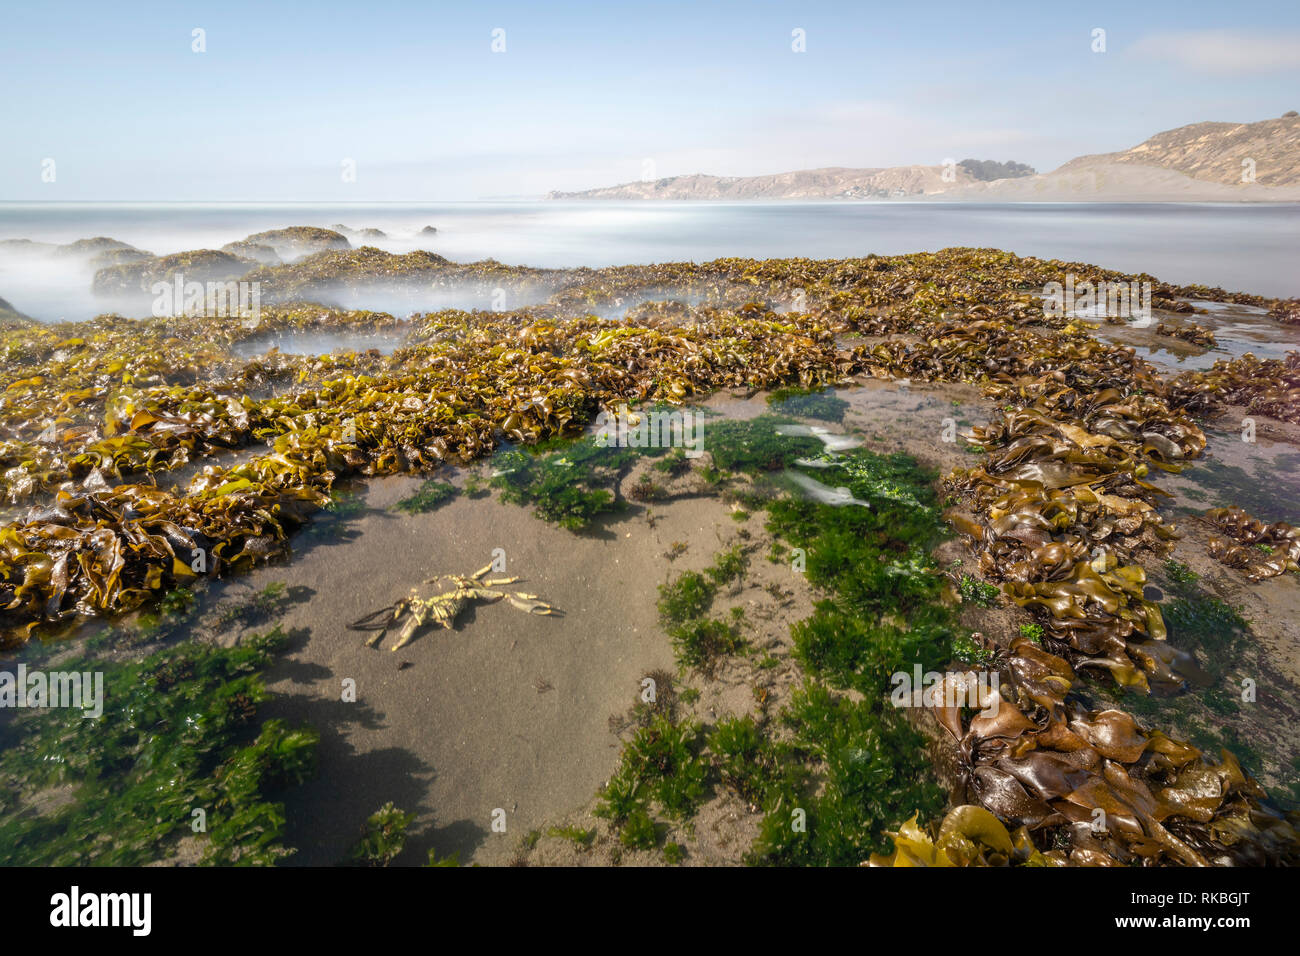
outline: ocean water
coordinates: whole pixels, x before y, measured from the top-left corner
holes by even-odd
[[[717,203],[533,202],[340,204],[0,203],[0,238],[60,243],[102,235],[118,239],[157,254],[220,246],[262,230],[298,225],[381,229],[389,238],[351,240],[400,253],[423,247],[460,263],[490,258],[512,265],[565,267],[712,259],[726,256],[826,258],[931,251],[953,246],[997,247],[1021,254],[1091,263],[1180,283],[1197,283],[1272,296],[1300,296],[1300,204],[946,204],[927,202]],[[0,255],[0,295],[19,310],[46,321],[88,318],[108,308],[90,293],[91,270],[66,258]],[[427,224],[438,228],[437,236],[416,235]]]

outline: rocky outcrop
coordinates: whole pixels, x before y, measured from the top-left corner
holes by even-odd
[[[281,259],[288,261],[325,251],[350,249],[351,245],[344,235],[336,231],[319,227],[299,226],[261,232],[246,237],[242,242],[271,247]]]
[[[364,239],[387,239],[388,235],[380,229],[372,228],[355,229],[341,224],[334,224],[330,228],[346,236],[354,237]]]
[[[258,264],[253,260],[216,250],[197,250],[146,259],[142,261],[106,267],[95,272],[91,290],[99,296],[136,295],[149,292],[152,286],[159,281],[174,281],[178,276],[187,282],[221,282],[239,279]]]
[[[53,251],[55,255],[69,257],[83,257],[89,259],[110,252],[126,250],[140,252],[128,243],[107,237],[95,237],[87,239],[82,239],[69,243],[57,246]]]
[[[240,257],[253,260],[261,265],[280,265],[283,261],[272,246],[245,239],[223,245],[221,251]]]
[[[30,325],[34,320],[15,309],[9,302],[0,297],[0,329],[5,329]]]
[[[132,247],[125,248],[113,248],[99,253],[90,258],[89,265],[96,270],[113,266],[141,262],[155,258],[152,253]]]
[[[10,239],[0,240],[0,255],[15,256],[52,256],[68,259],[83,259],[97,267],[127,261],[132,257],[147,258],[153,255],[126,242],[106,237],[94,237],[61,244],[21,239]]]
[[[8,239],[0,240],[0,255],[11,256],[34,256],[52,253],[58,246],[52,243],[39,242],[28,239],[22,238],[20,239]]]
[[[260,268],[248,274],[245,279],[259,283],[265,297],[298,298],[340,287],[382,283],[393,288],[425,285],[442,274],[451,264],[446,258],[427,251],[416,251],[401,255],[395,255],[371,246],[354,249],[323,252],[285,265]]]

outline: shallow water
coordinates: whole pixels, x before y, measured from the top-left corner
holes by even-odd
[[[1235,358],[1249,351],[1261,359],[1283,359],[1287,352],[1300,348],[1300,328],[1280,324],[1264,315],[1256,316],[1250,313],[1231,313],[1232,317],[1220,322],[1213,321],[1214,316],[1200,323],[1213,329],[1219,344],[1217,349],[1210,352],[1205,368],[1224,355],[1213,355],[1216,351]],[[1184,363],[1184,367],[1195,367]]]
[[[1235,359],[1249,352],[1261,359],[1282,359],[1288,352],[1300,349],[1300,327],[1284,325],[1271,318],[1264,309],[1239,304],[1199,301],[1193,303],[1197,308],[1206,310],[1205,314],[1157,314],[1148,329],[1111,325],[1091,319],[1098,327],[1094,334],[1101,339],[1135,347],[1139,356],[1163,372],[1171,375],[1211,368],[1217,361]],[[1174,325],[1191,322],[1214,331],[1217,347],[1209,349],[1176,338],[1156,334],[1153,326],[1162,321]]]
[[[1165,476],[1160,486],[1177,495],[1176,508],[1188,514],[1203,514],[1206,509],[1237,505],[1264,522],[1283,521],[1300,526],[1300,455],[1291,444],[1262,439],[1251,442],[1242,441],[1241,432],[1229,429],[1232,422],[1228,419],[1214,427],[1204,428],[1208,446],[1202,457],[1195,460],[1180,474]]]
[[[288,332],[265,336],[260,336],[237,343],[232,350],[235,355],[245,359],[260,356],[274,348],[283,353],[298,355],[322,355],[340,351],[364,352],[373,349],[385,355],[391,354],[402,345],[404,337],[401,333],[349,333]]]

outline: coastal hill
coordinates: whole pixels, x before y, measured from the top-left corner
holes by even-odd
[[[1198,180],[1229,185],[1242,184],[1243,160],[1253,159],[1255,163],[1255,183],[1268,186],[1300,185],[1300,116],[1292,111],[1280,118],[1253,123],[1202,122],[1159,133],[1131,149],[1114,153],[1078,157],[1063,165],[1057,172],[1072,171],[1104,164],[1119,164],[1153,166],[1176,171]]]
[[[660,199],[733,201],[740,200],[891,199],[964,201],[1300,201],[1300,118],[1293,110],[1280,118],[1251,123],[1201,122],[1156,134],[1141,144],[1121,152],[1081,156],[1046,174],[1037,174],[1022,164],[964,160],[944,176],[945,166],[907,166],[862,169],[835,167],[750,177],[723,177],[695,174],[572,192],[551,192],[547,199],[614,200]],[[1254,182],[1243,182],[1243,163],[1247,158],[1254,161]],[[990,178],[999,171],[1008,175]]]
[[[948,186],[976,183],[977,178],[963,166],[952,169],[952,183],[943,180],[944,166],[911,166],[865,169],[833,167],[748,177],[723,177],[699,174],[636,182],[572,193],[551,192],[548,199],[665,199],[690,200],[812,199],[842,198],[847,199],[882,198],[938,192]]]

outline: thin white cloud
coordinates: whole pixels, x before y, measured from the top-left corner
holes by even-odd
[[[1300,34],[1281,34],[1256,31],[1204,30],[1160,33],[1141,38],[1128,49],[1131,55],[1172,63],[1191,71],[1221,75],[1273,72],[1300,69]]]

